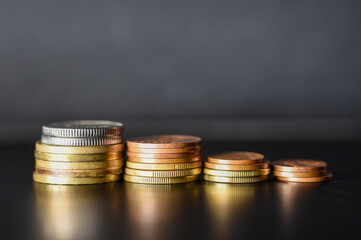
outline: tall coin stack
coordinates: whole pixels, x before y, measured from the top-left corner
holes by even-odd
[[[191,182],[198,180],[202,170],[201,141],[200,137],[180,135],[160,135],[156,136],[138,137],[127,141],[127,154],[128,158],[125,170],[124,180],[130,182],[152,184],[170,184]]]
[[[229,152],[221,153],[209,156],[208,160],[205,164],[203,179],[207,181],[217,182],[224,183],[252,183],[265,181],[269,179],[270,169],[270,161],[264,161],[264,156],[258,153],[237,151],[238,152]]]
[[[34,181],[43,183],[56,184],[92,184],[116,181],[120,179],[120,176],[124,162],[123,156],[124,144],[122,141],[123,127],[122,123],[107,121],[99,121],[84,120],[80,121],[71,121],[51,123],[43,126],[41,141],[36,142],[35,155],[35,170],[33,174]]]
[[[273,174],[277,180],[281,181],[300,182],[322,182],[327,181],[332,179],[332,174],[327,172],[327,163],[323,161],[306,159],[287,159],[283,160],[280,160],[272,162],[273,170]]]

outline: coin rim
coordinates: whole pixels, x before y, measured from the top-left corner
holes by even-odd
[[[124,174],[124,181],[136,183],[147,184],[176,184],[192,182],[196,181],[200,179],[200,175],[196,175],[183,177],[163,178],[157,178],[147,177],[135,176]]]
[[[306,177],[302,178],[288,177],[276,177],[276,179],[280,181],[291,182],[307,183],[311,183],[324,182],[329,181],[333,179],[333,174],[331,173],[327,173],[327,175],[319,177]]]
[[[121,177],[121,175],[109,175],[102,177],[92,177],[84,178],[64,177],[58,177],[46,175],[39,175],[34,172],[33,175],[33,181],[41,183],[51,184],[64,185],[80,185],[95,184],[118,181]]]
[[[190,135],[174,134],[166,134],[162,135],[155,135],[138,137],[132,138],[127,140],[127,146],[131,147],[144,148],[178,148],[196,146],[200,146],[202,143],[202,139],[199,137]],[[155,137],[158,136],[181,136],[191,138],[196,138],[198,139],[190,142],[186,142],[178,143],[180,142],[168,143],[154,143],[136,142],[136,139],[138,139],[150,137]]]
[[[164,159],[165,158],[169,159],[176,158],[190,158],[195,157],[201,155],[201,151],[197,152],[185,153],[139,153],[131,152],[127,151],[127,155],[128,157],[143,158],[153,159],[156,158]]]
[[[84,154],[103,153],[121,151],[125,150],[124,149],[124,143],[110,145],[88,146],[62,146],[45,144],[40,141],[37,141],[35,145],[35,150],[39,151],[39,152],[63,154]]]
[[[173,158],[175,159],[167,158],[143,158],[129,157],[128,156],[127,161],[139,163],[150,164],[168,164],[185,163],[189,163],[198,161],[202,161],[202,157],[203,158],[200,154],[200,156],[185,158]]]
[[[108,152],[104,153],[86,154],[64,154],[54,153],[42,152],[35,150],[34,153],[35,158],[46,161],[68,162],[90,162],[97,161],[118,160],[124,160],[123,153],[122,151]]]
[[[207,175],[217,176],[224,177],[242,178],[245,177],[252,177],[268,175],[271,173],[271,169],[270,168],[266,168],[257,170],[241,171],[235,171],[219,170],[204,168],[204,169],[203,173]]]
[[[269,175],[266,175],[254,177],[241,177],[237,178],[235,177],[225,177],[215,176],[211,175],[203,174],[203,180],[207,181],[223,183],[252,183],[263,182],[269,180]]]
[[[128,168],[126,166],[125,170],[125,174],[135,176],[147,177],[162,178],[184,177],[187,176],[199,175],[203,172],[201,167],[190,169],[177,170],[159,171],[143,170]]]
[[[323,171],[319,171],[305,172],[290,172],[276,171],[272,171],[272,174],[277,177],[289,177],[298,178],[315,177],[319,177],[328,175],[326,170]]]
[[[236,165],[226,164],[219,164],[213,163],[206,161],[204,166],[209,169],[231,171],[246,171],[257,170],[265,168],[269,168],[271,167],[270,162],[269,160],[266,161],[262,163],[252,164],[240,164]]]
[[[143,170],[179,170],[190,169],[195,168],[202,167],[203,161],[199,160],[201,161],[190,162],[182,163],[174,163],[158,164],[138,163],[139,162],[126,161],[126,167],[134,169]]]
[[[100,161],[82,162],[77,162],[49,161],[35,158],[35,167],[38,168],[56,170],[88,170],[105,169],[115,167],[123,167],[124,165],[124,161],[123,159],[113,160]],[[90,165],[91,166],[95,165],[96,167],[86,167]]]

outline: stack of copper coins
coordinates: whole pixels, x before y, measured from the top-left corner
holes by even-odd
[[[42,134],[41,141],[36,142],[35,153],[35,170],[33,176],[34,181],[43,183],[56,184],[91,184],[109,182],[115,181],[120,179],[120,175],[123,169],[124,161],[123,157],[124,143],[122,142],[123,124],[117,122],[105,121],[100,121],[82,120],[80,121],[72,121],[52,123],[44,125]]]
[[[128,158],[125,170],[124,180],[130,182],[153,184],[170,184],[191,182],[198,180],[202,171],[201,138],[193,136],[179,135],[158,135],[156,136],[150,136],[133,138],[127,141],[127,154]]]
[[[208,181],[226,183],[252,183],[265,181],[269,179],[270,169],[270,161],[264,161],[264,156],[258,153],[250,152],[236,151],[238,152],[229,152],[221,153],[209,156],[208,160],[205,164],[203,179]]]
[[[277,180],[283,181],[298,182],[320,182],[327,181],[332,179],[332,174],[327,172],[327,163],[323,161],[307,159],[287,159],[283,160],[280,160],[272,162],[273,170],[273,174]]]

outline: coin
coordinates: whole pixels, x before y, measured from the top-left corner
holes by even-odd
[[[44,160],[36,159],[36,167],[38,168],[51,169],[61,169],[65,170],[78,169],[101,169],[117,167],[122,167],[124,163],[124,160],[116,160],[102,161],[82,162],[64,162],[48,161]]]
[[[75,177],[73,178],[80,177],[100,177],[108,175],[114,175],[119,174],[122,172],[122,168],[118,167],[114,167],[116,168],[101,169],[89,170],[74,170],[76,169],[68,170],[60,170],[48,169],[36,168],[35,173],[39,175],[49,175],[59,177]]]
[[[64,177],[60,177],[45,175],[41,175],[34,172],[33,176],[33,180],[36,182],[51,184],[67,184],[72,185],[89,184],[93,184],[110,182],[117,181],[120,179],[120,175],[109,175],[102,177],[94,177],[84,178]]]
[[[324,176],[314,177],[306,177],[302,178],[292,177],[277,177],[276,176],[277,180],[283,181],[296,182],[322,182],[331,180],[333,176],[331,173],[328,173],[328,174]]]
[[[98,120],[75,120],[77,121],[72,121],[56,122],[44,125],[42,128],[43,135],[58,137],[96,137],[113,136],[117,136],[123,134],[123,124],[118,122]]]
[[[194,147],[178,148],[168,148],[170,149],[162,148],[158,149],[154,148],[140,148],[128,147],[127,150],[128,152],[147,153],[186,153],[199,152],[201,151],[201,147],[199,145],[198,147]]]
[[[174,148],[193,147],[201,145],[202,140],[199,137],[183,135],[156,135],[152,136],[149,136],[132,138],[127,141],[127,147],[144,148]]]
[[[188,169],[197,168],[202,166],[202,161],[190,162],[186,163],[164,164],[155,164],[139,163],[128,161],[126,163],[126,167],[135,169],[146,170],[175,170]]]
[[[264,157],[262,154],[251,152],[236,151],[234,152],[228,152],[216,154],[212,155],[208,157],[208,161],[212,163],[221,164],[237,165],[238,164],[243,165],[247,165],[261,163],[264,161]]]
[[[283,160],[280,160],[272,162],[272,165],[275,171],[294,172],[304,172],[321,171],[325,171],[327,167],[327,166],[326,162],[317,160],[303,159],[287,159]]]
[[[36,151],[35,150],[34,156],[35,154],[35,158],[43,160],[52,161],[73,162],[82,162],[95,161],[116,160],[122,160],[123,158],[123,152],[120,151],[116,152],[111,152],[96,154],[57,154],[47,153]]]
[[[96,153],[94,154],[119,151],[123,151],[124,149],[124,144],[105,145],[103,146],[58,146],[45,144],[37,140],[36,145],[36,150],[40,152],[54,153],[65,154],[91,154]]]
[[[212,169],[204,168],[204,174],[217,176],[226,177],[251,177],[265,175],[269,175],[270,173],[270,168],[256,170],[248,171],[234,171],[216,170]]]
[[[169,184],[184,183],[191,182],[199,180],[199,175],[188,176],[184,177],[176,177],[162,178],[146,177],[136,176],[124,174],[124,180],[130,182],[140,183],[147,184]]]
[[[267,162],[255,164],[249,165],[238,165],[220,164],[211,163],[209,162],[205,162],[205,167],[209,169],[223,170],[236,171],[243,171],[256,170],[270,167],[270,161],[265,161]]]
[[[289,172],[273,171],[273,175],[279,177],[293,177],[298,178],[313,177],[317,177],[326,175],[327,172],[326,171],[322,171],[304,172]]]
[[[55,137],[43,135],[41,137],[41,142],[45,144],[55,145],[68,146],[88,146],[109,145],[118,144],[122,143],[122,137],[120,136],[99,137],[87,138],[77,138]]]
[[[169,164],[184,163],[188,163],[192,162],[201,161],[202,160],[202,156],[195,156],[197,157],[179,158],[172,158],[174,159],[166,158],[162,158],[164,159],[158,158],[144,158],[128,157],[128,161],[126,162],[146,163],[147,164]]]
[[[127,151],[127,156],[131,157],[140,158],[149,158],[147,159],[154,158],[162,158],[160,159],[169,158],[169,159],[176,158],[189,158],[196,157],[200,155],[200,152],[182,153],[136,153]]]
[[[125,168],[125,174],[137,176],[150,177],[162,178],[173,177],[182,177],[187,176],[198,175],[202,173],[202,168],[186,169],[182,170],[164,171],[157,171],[141,170],[129,168]]]
[[[253,177],[223,177],[210,175],[204,174],[203,177],[204,180],[208,181],[224,183],[254,183],[259,182],[266,181],[270,178],[269,177],[268,175]]]

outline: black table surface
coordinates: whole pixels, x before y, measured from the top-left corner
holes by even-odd
[[[73,186],[39,184],[32,181],[32,172],[34,168],[33,146],[0,146],[2,168],[0,185],[1,193],[1,239],[207,239],[331,239],[351,237],[358,239],[361,227],[361,183],[360,173],[361,169],[360,142],[204,142],[204,154],[233,150],[255,151],[262,153],[271,160],[286,158],[312,158],[326,161],[330,172],[334,173],[334,180],[323,183],[298,183],[278,182],[273,179],[267,182],[252,184],[224,184],[201,181],[189,184],[169,185],[148,185],[127,183],[122,181],[113,183],[95,185]]]

